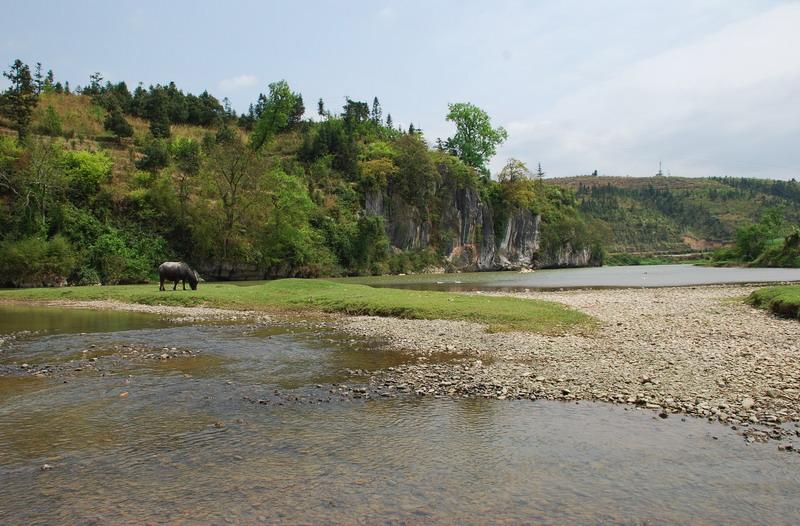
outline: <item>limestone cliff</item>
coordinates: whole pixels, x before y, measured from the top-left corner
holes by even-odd
[[[369,215],[381,215],[385,218],[387,235],[393,249],[402,251],[432,248],[442,254],[453,270],[473,271],[510,270],[529,268],[589,266],[592,262],[591,249],[581,247],[577,248],[567,241],[554,249],[544,250],[541,245],[542,218],[526,209],[513,210],[500,232],[495,232],[492,207],[482,200],[476,191],[470,188],[440,189],[439,196],[439,217],[434,222],[428,213],[406,203],[398,196],[388,196],[378,191],[368,192],[365,196],[365,212]]]

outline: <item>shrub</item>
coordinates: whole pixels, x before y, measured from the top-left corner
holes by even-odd
[[[68,241],[59,235],[49,240],[36,237],[32,237],[14,241],[5,241],[0,244],[0,280],[3,284],[17,287],[22,286],[51,286],[63,284],[73,267],[75,260],[75,255]]]

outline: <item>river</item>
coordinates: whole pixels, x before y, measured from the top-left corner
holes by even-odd
[[[694,418],[659,419],[653,412],[609,404],[419,397],[412,394],[386,398],[358,394],[365,372],[400,365],[417,359],[411,354],[381,350],[380,342],[344,336],[317,319],[298,319],[267,323],[173,323],[151,315],[2,305],[0,309],[0,505],[0,524],[273,523],[462,523],[791,524],[800,514],[800,455],[779,453],[774,443],[750,445],[728,427]]]
[[[551,289],[697,286],[703,285],[790,282],[800,281],[800,269],[774,268],[708,267],[685,264],[669,265],[617,266],[537,270],[533,272],[478,272],[470,273],[395,275],[346,278],[340,278],[335,281],[365,284],[379,287],[408,288],[424,290],[447,290],[460,291],[483,290],[546,290]]]

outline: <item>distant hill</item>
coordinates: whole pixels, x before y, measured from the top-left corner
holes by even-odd
[[[609,232],[608,249],[612,252],[671,251],[699,250],[717,247],[732,241],[737,228],[748,223],[756,222],[765,209],[781,206],[788,221],[800,224],[800,183],[793,181],[780,181],[744,178],[617,177],[611,176],[577,176],[573,177],[548,179],[550,183],[576,191],[580,210],[587,216],[607,226]]]

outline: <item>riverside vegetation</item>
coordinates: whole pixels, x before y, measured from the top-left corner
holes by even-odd
[[[85,87],[72,90],[52,74],[16,61],[5,74],[11,86],[3,93],[0,148],[0,285],[11,286],[138,283],[154,278],[154,269],[164,260],[187,260],[208,279],[233,279],[370,274],[417,271],[427,267],[458,269],[601,263],[601,240],[579,211],[574,193],[546,183],[515,159],[493,180],[486,165],[507,132],[492,126],[488,115],[470,103],[451,103],[446,118],[455,124],[456,134],[431,146],[418,126],[399,126],[374,97],[371,104],[346,98],[340,113],[318,101],[314,120],[306,117],[305,100],[284,81],[274,82],[243,115],[208,93],[186,94],[173,83],[129,89],[124,82],[106,82],[96,73]]]

